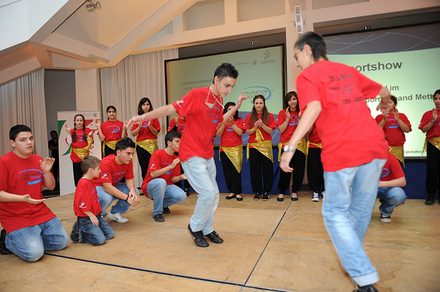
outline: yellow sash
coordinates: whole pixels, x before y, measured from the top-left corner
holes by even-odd
[[[438,149],[440,150],[440,136],[438,137],[434,137],[427,139],[425,140],[430,143]]]
[[[272,142],[271,140],[266,140],[264,141],[256,142],[252,143],[248,143],[247,150],[247,157],[249,160],[249,147],[250,145],[272,161],[273,162]]]
[[[389,150],[403,165],[404,163],[404,150],[403,146],[389,146]]]
[[[137,145],[145,150],[151,154],[153,154],[154,151],[158,149],[157,139],[145,139],[147,140],[137,141],[136,143]]]
[[[113,150],[115,150],[115,145],[116,147],[117,142],[119,142],[119,140],[113,140],[111,141],[105,141],[105,145],[106,145]]]
[[[232,147],[222,146],[221,145],[220,150],[224,150],[223,151],[232,163],[236,169],[238,173],[241,173],[242,167],[243,156],[243,152],[242,145],[237,145],[239,146],[230,146]]]
[[[298,150],[305,154],[307,157],[308,152],[307,143],[305,139],[303,138],[298,144],[296,150]],[[278,161],[280,161],[282,149],[288,143],[281,143],[281,141],[278,145]]]
[[[87,141],[88,145],[84,147],[80,148],[76,148],[72,147],[72,151],[82,160],[89,154],[90,146],[93,142],[93,138],[89,136],[88,135]]]
[[[319,148],[322,148],[322,144],[320,143],[316,143],[308,141],[308,144],[309,148],[311,144],[312,145]]]

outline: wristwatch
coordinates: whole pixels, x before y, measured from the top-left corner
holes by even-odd
[[[294,152],[295,150],[295,148],[291,148],[289,145],[285,145],[283,148],[284,152]]]

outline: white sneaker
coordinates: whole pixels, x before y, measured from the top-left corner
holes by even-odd
[[[127,223],[128,221],[128,219],[124,217],[119,213],[113,214],[109,212],[108,215],[107,215],[110,220],[120,223]]]
[[[319,194],[314,192],[313,194],[312,201],[315,202],[319,202]]]

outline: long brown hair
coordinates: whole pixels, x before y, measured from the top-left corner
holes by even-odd
[[[256,99],[261,99],[263,100],[264,106],[262,112],[262,116],[261,118],[264,123],[267,124],[269,120],[269,113],[266,106],[265,101],[265,99],[263,95],[256,95],[253,99],[253,104],[254,104]],[[254,123],[258,120],[258,115],[256,111],[255,106],[252,107],[252,112],[251,112],[249,128],[250,129],[254,127]]]
[[[86,129],[85,125],[86,121],[84,116],[81,114],[76,114],[74,117],[74,126],[73,131],[71,137],[73,142],[76,142],[77,138],[76,129],[76,125],[75,121],[78,116],[82,117],[83,121],[83,137],[84,141],[87,141]]]

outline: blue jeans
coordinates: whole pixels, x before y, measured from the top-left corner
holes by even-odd
[[[193,157],[181,164],[188,178],[188,180],[192,187],[199,195],[196,203],[194,212],[190,220],[190,227],[193,232],[202,231],[205,235],[214,231],[213,224],[215,212],[217,208],[219,200],[219,191],[216,179],[216,166],[213,158],[209,159],[206,159],[198,157]]]
[[[148,197],[154,201],[153,211],[153,215],[163,214],[163,209],[177,203],[180,203],[186,200],[187,197],[185,192],[182,189],[175,185],[167,185],[167,182],[162,178],[155,178],[148,183],[147,190]]]
[[[6,234],[5,243],[7,249],[25,261],[31,262],[35,262],[43,256],[45,250],[50,251],[64,249],[67,245],[68,241],[68,237],[63,225],[59,219],[56,217],[41,224],[19,229]]]
[[[111,195],[106,192],[103,186],[98,186],[96,187],[99,203],[100,205],[102,210],[102,214],[101,212],[102,217],[105,217],[107,213],[107,209],[109,208],[113,201],[114,200],[118,200],[118,202],[111,208],[110,213],[114,214],[118,213],[122,214],[128,211],[130,204],[124,200],[119,199]],[[122,192],[126,194],[129,194],[129,190],[125,183],[118,183],[115,187]]]
[[[380,212],[385,216],[390,216],[395,208],[400,205],[404,203],[406,199],[406,195],[404,191],[401,187],[379,187],[377,196],[380,200],[381,204],[379,208]]]
[[[93,245],[100,245],[104,244],[106,240],[112,239],[114,235],[113,231],[111,227],[106,220],[104,220],[102,216],[98,215],[97,217],[99,221],[99,227],[93,224],[89,217],[78,217],[77,222],[81,238],[81,242],[91,243]]]
[[[324,172],[324,178],[326,193],[323,202],[322,210],[325,226],[343,266],[354,281],[360,286],[372,284],[376,283],[379,279],[378,273],[370,261],[363,247],[363,241],[369,225],[374,207],[378,188],[379,179],[385,160],[375,159],[369,163],[356,167],[342,169],[334,172]]]

